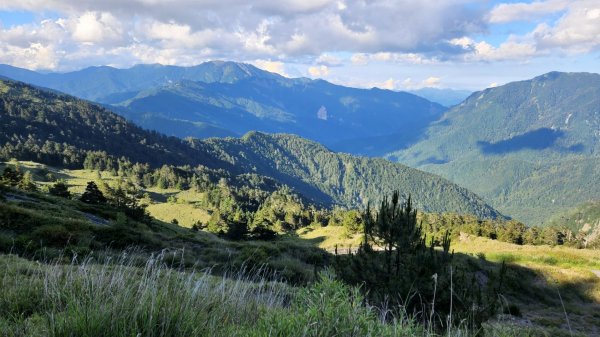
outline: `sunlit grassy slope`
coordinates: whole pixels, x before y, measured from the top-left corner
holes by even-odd
[[[205,193],[198,193],[190,190],[186,191],[182,191],[175,189],[162,189],[154,187],[143,190],[150,195],[150,202],[147,209],[151,216],[161,221],[170,222],[175,218],[179,225],[185,227],[191,227],[195,222],[200,221],[205,224],[209,219],[211,215],[206,210],[195,206],[205,198]],[[92,170],[76,170],[60,169],[29,161],[19,161],[19,166],[34,173],[40,170],[46,170],[52,173],[56,178],[64,180],[72,193],[81,194],[89,181],[97,181],[99,176],[102,180],[108,184],[114,183],[119,179],[108,172],[100,172]],[[44,186],[53,184],[49,182],[43,182],[43,177],[37,176],[36,181]],[[169,197],[174,197],[174,202],[168,202]],[[4,166],[0,163],[0,170]]]
[[[548,327],[557,335],[568,335],[569,325],[572,331],[583,331],[586,335],[599,336],[600,328],[600,250],[577,249],[559,246],[553,247],[545,246],[516,245],[477,237],[463,236],[452,245],[456,253],[468,254],[496,263],[505,262],[509,267],[506,284],[506,295],[510,302],[518,303],[524,318],[536,325]]]
[[[342,252],[346,249],[351,248],[357,248],[361,242],[362,236],[361,234],[356,234],[348,233],[346,229],[342,226],[328,226],[324,227],[318,226],[311,226],[299,229],[296,232],[300,238],[308,241],[316,245],[321,248],[331,251],[337,246],[340,252]]]

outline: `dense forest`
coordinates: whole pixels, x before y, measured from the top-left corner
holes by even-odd
[[[253,132],[240,139],[228,138],[220,140],[212,139],[204,141],[191,139],[183,140],[144,130],[105,109],[78,99],[41,90],[19,83],[4,80],[1,84],[1,140],[0,157],[6,160],[12,159],[31,160],[55,166],[82,168],[90,151],[103,152],[111,155],[116,166],[115,157],[155,168],[165,164],[196,167],[200,165],[230,176],[242,174],[255,174],[276,179],[280,183],[288,186],[318,204],[363,207],[369,202],[379,202],[381,192],[388,193],[395,189],[402,189],[404,199],[410,194],[419,194],[418,206],[424,210],[438,212],[449,211],[474,214],[480,217],[493,218],[502,216],[476,195],[442,178],[380,159],[371,159],[335,153],[316,143],[292,135],[269,135]]]

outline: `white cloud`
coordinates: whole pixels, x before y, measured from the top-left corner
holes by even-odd
[[[512,37],[493,52],[495,55],[514,58],[545,55],[556,51],[571,54],[586,53],[600,49],[600,2],[596,0],[580,0],[576,1],[562,0],[549,0],[542,2],[536,2],[529,4],[522,3],[501,5],[497,6],[491,13],[490,20],[494,22],[504,22],[539,18],[547,14],[564,12],[557,21],[540,22],[532,32],[516,37]]]
[[[342,61],[340,58],[330,54],[324,53],[326,54],[321,54],[314,62],[318,65],[324,65],[328,67],[335,67],[340,66],[342,65]]]
[[[285,70],[285,65],[284,63],[280,61],[262,60],[258,59],[260,60],[255,60],[251,62],[251,63],[257,67],[267,71],[279,74],[286,77],[289,77]]]
[[[438,87],[440,86],[441,78],[432,76],[430,77],[429,77],[423,81],[423,85],[426,87]]]
[[[415,90],[428,87],[438,88],[441,84],[441,77],[431,76],[427,78],[420,81],[414,81],[411,77],[407,78],[400,83],[400,86],[396,86],[400,89],[409,90]]]
[[[570,5],[567,13],[560,18],[554,26],[543,23],[538,25],[532,33],[533,38],[541,49],[559,49],[569,53],[583,53],[600,49],[600,2],[593,0],[579,1]]]
[[[396,82],[394,79],[390,78],[389,79],[383,82],[376,86],[383,89],[392,90],[396,88]]]
[[[122,38],[123,34],[120,21],[110,13],[86,12],[74,21],[73,37],[76,41],[93,44],[105,41],[115,41]]]
[[[32,69],[51,69],[55,68],[58,62],[58,58],[56,57],[55,52],[51,46],[44,46],[38,43],[33,43],[24,48],[13,46],[0,47],[0,58],[3,60],[8,60],[11,65]]]
[[[324,77],[328,75],[329,73],[329,69],[327,66],[323,65],[319,66],[313,66],[308,68],[308,72],[310,76],[315,77]]]
[[[351,58],[352,64],[359,65],[366,65],[372,61],[377,62],[387,62],[407,64],[417,65],[418,64],[431,64],[439,62],[435,57],[428,57],[424,55],[416,53],[403,53],[381,52],[376,53],[370,53],[372,54],[361,53],[353,54]]]
[[[536,46],[530,42],[519,42],[515,39],[510,39],[496,47],[484,41],[475,41],[467,37],[463,37],[458,39],[454,39],[450,41],[453,44],[462,48],[467,52],[461,56],[466,61],[483,61],[487,62],[492,61],[504,61],[511,60],[524,61],[536,54]]]
[[[600,49],[600,0],[553,0],[500,4],[491,9],[478,0],[447,0],[433,1],[411,0],[258,0],[250,2],[241,0],[167,0],[132,0],[128,1],[110,0],[0,0],[0,9],[27,10],[38,14],[48,10],[60,18],[0,29],[0,62],[25,65],[35,69],[67,70],[94,64],[111,64],[125,67],[137,63],[196,64],[209,59],[263,60],[262,66],[284,75],[286,69],[275,62],[303,64],[297,70],[315,77],[329,76],[331,68],[348,64],[393,63],[404,65],[436,65],[446,62],[484,62],[507,61],[526,62],[532,58],[558,51],[566,53],[586,53]],[[484,39],[490,25],[523,20],[542,20],[533,31],[511,36],[502,43],[493,45]],[[29,55],[27,60],[18,60],[23,55]],[[551,16],[554,21],[542,22]],[[474,41],[475,35],[484,37]]]
[[[367,65],[369,61],[369,57],[367,54],[361,53],[356,53],[358,54],[353,54],[351,57],[351,63],[355,65]]]
[[[35,41],[24,41],[24,36],[32,37],[26,30],[41,28],[40,21],[13,33],[22,35],[14,38],[21,43],[20,48],[29,48],[30,43],[39,43],[46,48],[72,56],[84,55],[89,59],[92,51],[86,45],[94,45],[99,55],[113,55],[116,50],[129,52],[119,58],[118,62],[127,60],[137,63],[155,56],[155,62],[166,60],[171,62],[200,56],[242,60],[265,59],[311,59],[310,63],[332,67],[340,65],[342,61],[333,55],[337,52],[364,53],[374,54],[383,51],[416,56],[422,51],[437,53],[446,40],[486,29],[482,13],[465,5],[477,0],[444,0],[433,3],[416,0],[358,0],[354,1],[336,0],[260,0],[249,2],[242,0],[219,1],[215,0],[171,0],[167,1],[145,0],[118,1],[76,0],[0,0],[0,9],[57,13],[61,18],[53,23],[62,26],[62,33],[45,40],[37,33]],[[54,65],[61,70],[70,66],[60,61]],[[5,29],[0,34],[8,35]],[[104,63],[116,61],[107,59]],[[9,39],[2,41],[9,44]]]
[[[565,10],[568,6],[574,2],[573,0],[549,0],[545,1],[536,1],[529,3],[519,2],[521,3],[503,3],[494,7],[490,13],[489,21],[492,23],[503,23],[517,21],[532,21],[540,18],[546,15],[551,14]]]

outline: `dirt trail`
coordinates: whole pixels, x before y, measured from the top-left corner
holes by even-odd
[[[593,273],[600,278],[600,270],[591,270],[592,272]]]

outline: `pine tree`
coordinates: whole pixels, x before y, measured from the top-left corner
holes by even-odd
[[[37,190],[37,186],[36,186],[32,175],[30,171],[28,171],[23,174],[22,178],[18,184],[17,187],[20,189],[28,191],[35,191]]]
[[[103,194],[99,189],[95,182],[91,181],[87,183],[87,185],[85,191],[82,195],[80,199],[83,202],[93,204],[97,204],[106,203],[106,199]]]
[[[66,198],[70,198],[71,194],[68,189],[67,185],[62,181],[57,181],[54,185],[49,188],[49,193],[52,195],[61,197]]]

